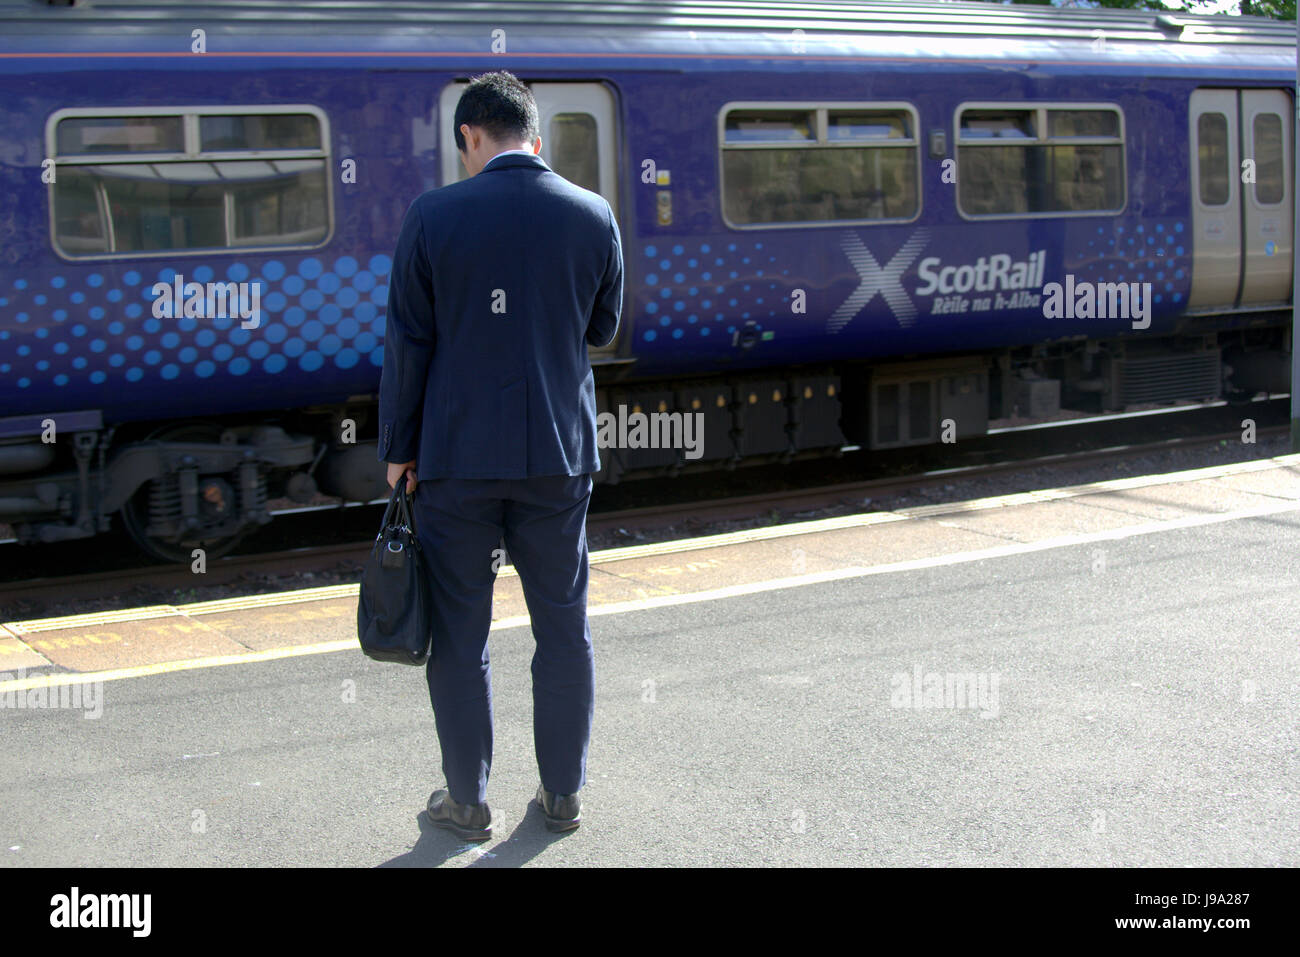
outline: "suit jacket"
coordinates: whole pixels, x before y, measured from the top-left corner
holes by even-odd
[[[619,230],[606,200],[561,178],[539,156],[510,153],[493,158],[475,177],[421,194],[409,207],[398,238],[390,276],[380,393],[378,459],[395,463],[416,460],[417,478],[516,478],[593,473],[601,468],[596,441],[594,379],[585,346],[611,343],[618,327],[622,301],[623,263]]]

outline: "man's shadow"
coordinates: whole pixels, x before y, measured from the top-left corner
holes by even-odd
[[[575,832],[552,833],[546,829],[542,812],[534,800],[529,800],[524,816],[507,839],[494,844],[491,840],[480,843],[465,842],[448,830],[433,825],[423,810],[418,814],[419,839],[409,851],[376,866],[382,868],[436,867],[463,856],[469,867],[519,867],[536,857],[549,845]]]

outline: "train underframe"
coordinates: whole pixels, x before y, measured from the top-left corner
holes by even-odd
[[[1101,413],[1184,400],[1239,399],[1290,391],[1290,311],[1187,319],[1176,335],[1150,341],[1074,339],[977,355],[954,355],[885,362],[849,362],[657,383],[598,383],[598,421],[617,437],[603,446],[598,484],[837,455],[846,445],[882,449],[950,442],[983,434],[993,419],[1047,419],[1064,409]],[[319,491],[352,502],[387,497],[384,470],[375,458],[375,397],[360,397],[341,405],[179,422],[105,424],[96,411],[0,418],[0,516],[20,543],[80,540],[111,530],[115,517],[140,548],[165,561],[190,562],[199,548],[212,558],[231,551],[245,535],[270,521],[269,500],[314,501]]]

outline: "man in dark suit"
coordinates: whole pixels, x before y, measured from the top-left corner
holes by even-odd
[[[561,831],[578,827],[594,701],[594,667],[587,611],[588,558],[584,525],[594,474],[600,467],[596,439],[594,381],[586,347],[612,342],[621,312],[623,265],[619,230],[606,200],[557,176],[540,157],[539,115],[531,91],[507,72],[479,76],[463,91],[454,116],[456,144],[471,178],[420,195],[407,211],[392,260],[380,394],[378,458],[387,462],[390,487],[405,475],[414,497],[417,532],[432,575],[434,639],[426,673],[447,785],[428,800],[429,819],[466,840],[487,840],[492,818],[486,799],[493,735],[488,639],[493,586],[503,540],[523,587],[537,649],[532,660],[535,747],[541,781],[537,796],[549,829]]]

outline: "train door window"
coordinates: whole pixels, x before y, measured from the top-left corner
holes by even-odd
[[[969,104],[957,109],[958,208],[965,217],[1052,216],[1119,212],[1125,204],[1124,143],[1122,116],[1117,106],[1105,104],[1038,104],[1031,106],[1010,106],[1002,104]]]
[[[600,183],[598,159],[597,122],[591,114],[583,112],[567,112],[554,115],[547,126],[547,138],[550,144],[551,166],[556,173],[573,183],[594,192],[599,192]]]
[[[1199,178],[1201,203],[1207,206],[1222,206],[1229,202],[1230,194],[1230,174],[1227,119],[1223,113],[1204,113],[1198,118],[1197,133]]]
[[[46,141],[56,164],[51,191],[51,235],[56,250],[67,257],[147,255],[162,250],[184,253],[226,248],[312,248],[325,242],[330,230],[328,135],[324,114],[312,106],[235,106],[117,110],[61,110],[49,118]]]
[[[1255,175],[1255,200],[1262,205],[1274,205],[1282,202],[1285,193],[1284,184],[1284,154],[1282,142],[1282,121],[1280,115],[1273,113],[1259,113],[1254,117]]]
[[[732,228],[910,221],[920,214],[919,152],[916,113],[909,104],[887,102],[841,105],[729,103],[719,113],[720,173],[723,219]]]

